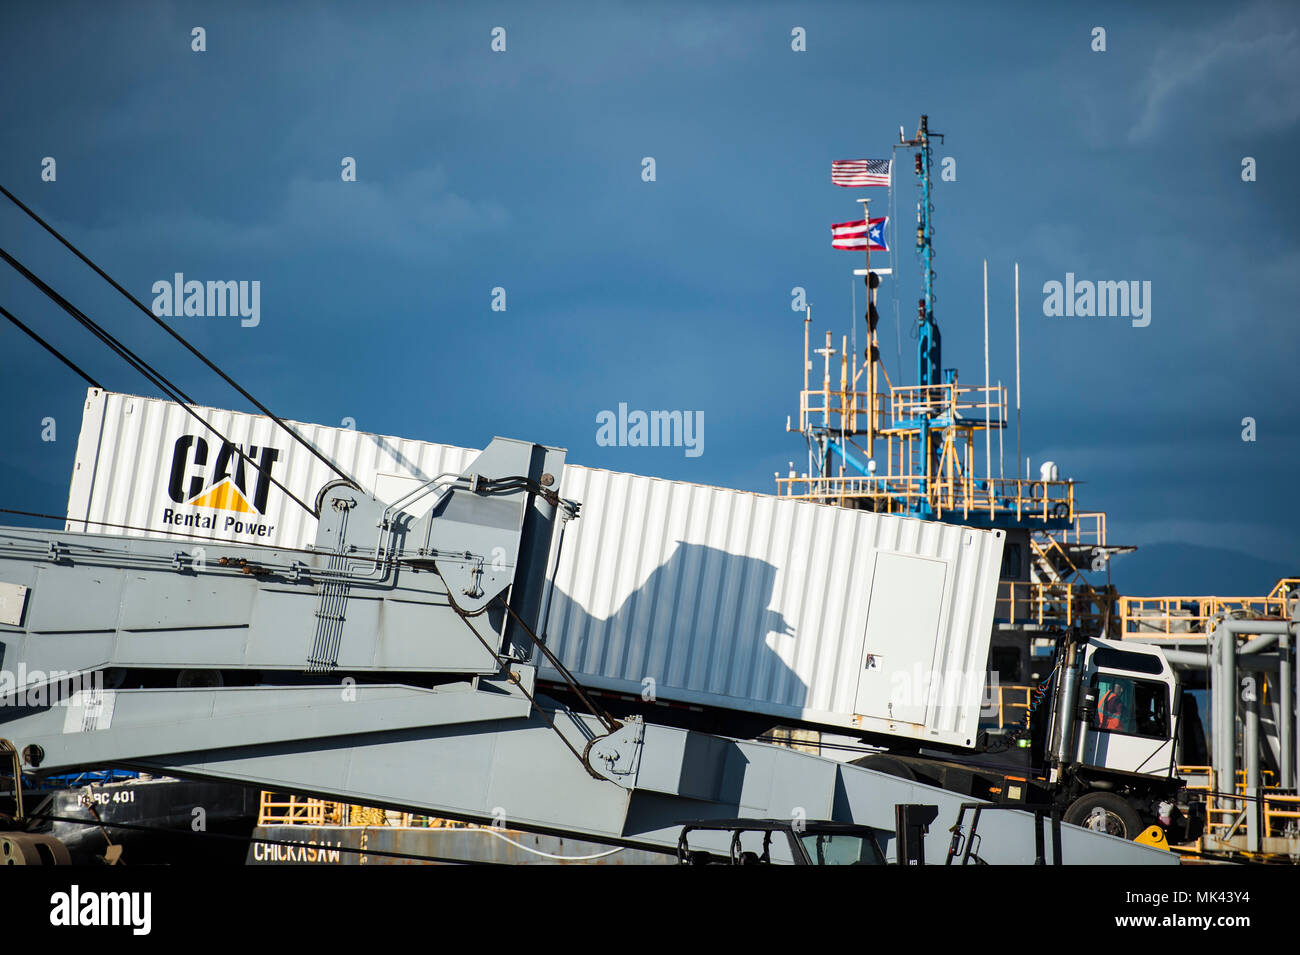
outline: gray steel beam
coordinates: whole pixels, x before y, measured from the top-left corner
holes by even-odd
[[[1246,802],[1245,807],[1248,814],[1248,839],[1250,851],[1258,853],[1260,846],[1260,825],[1263,816],[1259,811],[1258,797],[1260,792],[1260,727],[1259,698],[1263,688],[1256,684],[1243,694],[1245,714],[1242,749],[1246,773],[1245,792]]]
[[[1257,619],[1235,618],[1230,617],[1220,620],[1216,625],[1216,629],[1223,629],[1235,635],[1273,635],[1290,632],[1295,625],[1295,621],[1264,619]]]
[[[1279,756],[1280,782],[1283,788],[1294,788],[1296,784],[1295,771],[1294,727],[1295,723],[1294,681],[1294,660],[1292,655],[1290,635],[1282,635],[1279,639],[1279,658],[1280,666],[1279,689]]]
[[[70,699],[33,711],[23,707],[0,709],[0,737],[9,738],[20,751],[33,744],[45,754],[38,767],[45,772],[71,771],[173,753],[244,746],[305,745],[370,732],[385,732],[441,725],[470,725],[486,721],[525,718],[531,705],[517,686],[505,680],[481,681],[476,691],[467,681],[428,689],[397,685],[265,686],[206,689],[156,689],[81,691]],[[518,668],[524,688],[532,689],[532,668]]]
[[[926,857],[943,860],[963,796],[778,746],[730,740],[657,725],[629,724],[594,748],[594,762],[609,769],[611,782],[592,779],[540,719],[522,725],[487,725],[472,740],[459,733],[415,734],[361,741],[343,751],[189,754],[169,758],[158,770],[237,780],[271,789],[320,793],[355,802],[404,807],[447,817],[506,824],[526,830],[578,834],[599,841],[662,849],[675,847],[682,822],[713,818],[831,819],[876,827],[888,852],[892,850],[895,805],[904,802],[937,804],[943,824],[930,827]],[[1066,864],[1177,864],[1173,854],[1072,826],[1064,826],[1061,853]],[[985,814],[977,855],[993,864],[1031,864],[1034,856],[1033,816],[1017,811]],[[596,722],[556,710],[557,724],[596,733]]]
[[[107,703],[89,716],[76,705],[17,715],[0,725],[0,733],[22,750],[35,743],[45,751],[44,770],[116,764],[176,775],[210,778],[458,818],[656,849],[672,849],[682,822],[708,818],[763,817],[854,822],[879,829],[886,846],[891,844],[895,803],[918,802],[938,805],[944,825],[932,827],[927,853],[943,859],[951,826],[965,797],[777,746],[726,739],[632,720],[608,736],[599,721],[539,697],[546,711],[531,710],[512,684],[486,687],[464,686],[420,692],[407,687],[359,687],[356,701],[343,699],[337,687],[105,691]],[[1170,854],[1068,825],[1063,834],[1063,858],[1066,863],[1157,864],[1176,861]],[[1034,861],[1033,818],[1019,811],[986,814],[977,855],[992,863],[1020,864]],[[578,755],[589,749],[589,767]],[[525,686],[532,679],[518,667]]]
[[[1214,659],[1213,652],[1208,654],[1197,651],[1163,649],[1162,651],[1166,659],[1172,666],[1186,668],[1198,668],[1203,669],[1211,667]],[[1253,653],[1243,658],[1239,648],[1238,669],[1262,672],[1278,672],[1280,668],[1279,657],[1273,654],[1261,653]]]
[[[1212,761],[1215,779],[1215,791],[1230,795],[1235,791],[1236,705],[1236,674],[1235,637],[1225,629],[1215,628],[1211,640],[1214,663],[1212,682],[1212,732],[1213,738]]]
[[[525,513],[519,549],[518,563],[524,567],[547,568],[557,517],[557,507],[555,501],[536,495]],[[540,633],[543,625],[542,615],[543,603],[547,588],[547,576],[544,572],[524,575],[511,591],[510,605],[519,618],[533,633]],[[529,474],[530,478],[547,488],[558,489],[564,466],[564,453],[539,446],[534,449]],[[533,642],[519,622],[512,618],[505,624],[509,649],[525,660],[536,652]]]
[[[346,485],[325,489],[316,550],[279,550],[235,543],[205,542],[197,548],[187,542],[17,528],[0,528],[0,582],[26,588],[20,623],[0,622],[0,697],[40,687],[53,671],[73,676],[107,668],[268,671],[421,672],[491,676],[500,672],[505,610],[491,602],[510,592],[525,620],[535,626],[556,508],[538,488],[563,467],[563,452],[498,437],[480,454],[466,474],[448,483],[431,512],[417,521]]]

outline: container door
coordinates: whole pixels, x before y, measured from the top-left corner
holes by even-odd
[[[873,577],[863,654],[860,666],[855,710],[861,715],[920,724],[925,722],[926,702],[930,686],[947,567],[944,561],[883,552],[877,558]]]

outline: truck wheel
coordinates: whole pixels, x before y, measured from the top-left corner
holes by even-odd
[[[1091,792],[1074,801],[1066,810],[1063,817],[1065,823],[1107,833],[1128,840],[1135,839],[1143,830],[1139,815],[1129,802],[1122,797],[1110,792]]]

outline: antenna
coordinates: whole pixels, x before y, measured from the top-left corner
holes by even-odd
[[[984,396],[986,451],[986,479],[991,481],[991,441],[990,424],[991,396],[989,388],[989,336],[987,259],[983,264],[983,303],[984,325],[984,355],[985,389]],[[989,491],[992,492],[992,484]]]
[[[1005,419],[1002,427],[999,428],[999,481],[1004,480],[1004,445]],[[997,387],[1000,401],[1005,410],[1005,402],[1003,385],[1000,378]]]
[[[1020,358],[1019,266],[1018,261],[1015,265],[1014,297],[1015,301],[1015,355],[1016,385],[1017,457],[1017,480],[1021,478],[1020,469],[1021,447],[1021,391]],[[1028,463],[1026,463],[1026,477],[1028,470]]]

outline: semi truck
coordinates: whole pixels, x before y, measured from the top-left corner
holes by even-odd
[[[1183,694],[1174,670],[1159,647],[1065,633],[1059,640],[1054,668],[1034,692],[1031,713],[1010,733],[1000,737],[983,736],[971,759],[952,758],[933,751],[892,749],[853,760],[857,764],[998,803],[1052,807],[1066,822],[1129,839],[1141,838],[1162,845],[1172,834],[1180,841],[1196,838],[1203,823],[1203,807],[1187,797],[1184,781],[1176,774],[1180,739],[1194,734],[1182,716]],[[1023,739],[1029,756],[1021,767],[999,766],[999,757]]]

